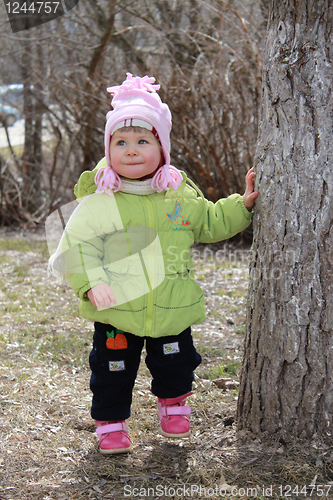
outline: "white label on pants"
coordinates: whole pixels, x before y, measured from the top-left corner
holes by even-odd
[[[165,355],[170,354],[172,354],[180,352],[179,345],[178,341],[173,343],[163,344],[163,351]]]
[[[109,371],[121,371],[125,370],[125,364],[124,360],[120,361],[109,361]]]

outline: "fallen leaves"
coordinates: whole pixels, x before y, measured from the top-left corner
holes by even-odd
[[[221,379],[216,379],[212,381],[218,388],[223,390],[225,391],[234,389],[238,388],[239,384],[239,382],[234,380],[230,378],[219,378]]]

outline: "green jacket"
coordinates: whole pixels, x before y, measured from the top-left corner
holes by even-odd
[[[252,215],[244,205],[242,196],[235,194],[214,203],[206,200],[197,188],[187,184],[187,176],[183,173],[183,181],[176,191],[171,188],[167,191],[145,195],[129,194],[119,191],[113,195],[95,193],[94,173],[106,163],[104,158],[92,172],[85,172],[74,189],[80,204],[68,223],[61,243],[66,274],[72,288],[80,299],[79,311],[82,316],[91,320],[113,325],[119,329],[141,336],[159,337],[178,334],[191,325],[200,323],[206,318],[204,296],[193,275],[193,263],[190,256],[190,248],[194,242],[212,243],[229,238],[243,230],[250,224]],[[116,296],[117,304],[107,309],[97,311],[85,294],[93,286],[106,281]]]

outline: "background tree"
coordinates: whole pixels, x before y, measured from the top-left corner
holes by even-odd
[[[263,86],[259,136],[255,163],[260,194],[256,204],[245,345],[238,404],[238,424],[240,429],[248,429],[256,433],[266,432],[273,435],[279,431],[289,438],[294,436],[309,437],[319,434],[331,438],[333,430],[333,323],[332,319],[333,303],[333,232],[333,174],[332,49],[333,5],[328,0],[311,0],[304,2],[289,0],[271,0],[270,7],[265,62],[263,73]]]
[[[45,25],[15,36],[10,33],[9,23],[5,21],[0,35],[2,71],[2,83],[16,83],[28,79],[33,87],[32,100],[43,107],[43,154],[32,158],[39,145],[34,148],[28,140],[28,135],[37,139],[37,134],[27,134],[25,151],[29,151],[29,161],[24,163],[25,156],[18,158],[14,167],[5,166],[3,171],[9,184],[21,189],[20,177],[30,186],[39,184],[43,209],[36,213],[35,220],[41,220],[47,212],[72,199],[74,184],[82,171],[93,167],[103,154],[103,133],[106,113],[110,108],[110,97],[105,90],[107,86],[124,81],[126,71],[142,76],[146,74],[154,75],[162,87],[162,98],[168,102],[173,116],[172,147],[172,162],[178,167],[185,170],[211,200],[243,189],[245,171],[252,165],[257,128],[257,114],[261,72],[261,48],[262,34],[265,23],[265,5],[259,0],[208,0],[148,0],[99,0],[83,0],[66,15]],[[18,199],[15,194],[2,198],[2,204],[8,216],[6,223],[29,207],[24,198],[29,189],[21,193],[22,210],[15,212],[9,200]],[[33,133],[38,127],[37,113],[42,107],[30,106],[32,119],[26,121]],[[28,45],[32,61],[26,77],[21,62]],[[31,166],[22,175],[23,164]],[[26,93],[26,110],[30,102]]]

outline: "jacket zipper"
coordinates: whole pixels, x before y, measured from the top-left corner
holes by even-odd
[[[149,277],[149,274],[145,266],[146,279],[148,283],[149,289],[147,300],[146,326],[146,336],[151,336],[153,328],[153,312],[154,296],[154,292],[152,289]],[[146,209],[147,217],[148,227],[155,228],[155,220],[152,201],[146,196],[142,197]],[[152,262],[154,258],[154,255],[151,255],[151,259],[153,259],[149,261]]]

